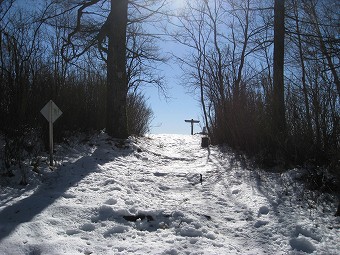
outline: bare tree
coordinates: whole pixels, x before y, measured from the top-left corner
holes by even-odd
[[[109,14],[104,23],[100,28],[96,36],[92,36],[87,46],[78,54],[72,40],[77,34],[82,32],[86,34],[93,31],[93,28],[87,29],[87,26],[82,23],[82,19],[87,8],[89,8],[99,3],[101,0],[91,0],[79,5],[77,12],[77,22],[73,31],[68,35],[67,40],[63,48],[63,52],[68,47],[70,47],[74,53],[74,57],[80,56],[91,47],[97,44],[102,49],[102,44],[106,37],[108,38],[108,46],[105,50],[107,57],[107,91],[106,126],[108,134],[118,138],[128,138],[126,108],[127,85],[126,64],[126,36],[128,17],[128,0],[110,1],[110,9]]]
[[[298,3],[296,0],[292,0],[294,19],[295,17],[295,28],[297,36],[297,38],[298,54],[301,66],[301,79],[303,90],[305,108],[306,112],[307,126],[308,132],[311,132],[312,127],[310,109],[310,105],[308,93],[308,87],[306,79],[305,55],[303,48],[304,42],[303,42],[300,20],[299,14]]]
[[[154,10],[148,6],[157,2],[152,0],[150,3],[138,3],[138,1],[119,0],[115,1],[111,0],[107,10],[102,10],[107,15],[104,19],[105,14],[100,14],[103,24],[94,25],[92,20],[86,19],[87,14],[85,10],[97,7],[98,4],[104,5],[105,1],[99,0],[92,0],[78,5],[77,14],[77,22],[73,31],[69,35],[63,48],[64,52],[67,49],[72,51],[75,57],[79,57],[90,48],[97,45],[102,57],[105,61],[107,66],[107,96],[106,100],[107,104],[107,120],[106,124],[107,132],[111,135],[118,138],[126,138],[128,135],[126,106],[127,102],[126,99],[130,82],[134,82],[134,84],[130,83],[130,86],[136,86],[137,80],[132,80],[132,75],[141,75],[136,70],[135,60],[140,61],[143,57],[152,59],[152,56],[140,51],[133,42],[133,36],[130,35],[127,39],[128,32],[128,27],[135,22],[141,22],[149,18],[154,14],[159,12],[165,2],[163,1]],[[88,38],[87,42],[83,43],[84,47],[79,48],[79,44],[74,43],[76,38],[80,43],[84,38],[80,39],[76,37],[80,34]],[[127,40],[132,39],[132,46],[135,48],[128,49]],[[161,86],[161,77],[157,81],[153,79],[153,82]],[[140,15],[134,15],[138,8]],[[133,8],[129,14],[129,4]],[[127,64],[127,55],[130,60]],[[130,50],[132,51],[129,58]],[[141,83],[142,79],[137,82]]]
[[[127,68],[128,88],[129,92],[138,94],[138,90],[144,86],[156,86],[166,97],[167,91],[164,81],[164,76],[160,70],[159,65],[167,62],[169,58],[162,55],[158,46],[157,45],[158,36],[149,33],[143,29],[143,24],[136,22],[134,22],[128,25],[127,42]]]
[[[303,4],[307,14],[309,15],[309,19],[312,25],[317,39],[319,44],[319,50],[320,48],[322,54],[326,60],[328,67],[333,76],[335,85],[337,89],[339,97],[340,97],[340,80],[339,75],[337,70],[336,65],[334,62],[332,54],[331,49],[327,49],[330,47],[327,47],[326,40],[328,40],[331,44],[332,40],[336,40],[335,36],[333,34],[332,38],[327,37],[327,35],[322,33],[321,28],[320,20],[317,13],[318,3],[315,1],[308,1],[302,0]],[[324,6],[322,7],[318,7],[320,8],[324,8],[326,12],[327,10],[330,12],[332,11]],[[339,6],[336,6],[336,2],[334,7],[336,10]],[[329,29],[325,29],[326,32]],[[335,51],[333,54],[337,54]],[[333,27],[331,24],[330,27]],[[333,28],[336,29],[336,26]],[[335,3],[330,3],[333,4]]]
[[[273,108],[273,117],[272,115],[273,123],[274,133],[279,132],[284,137],[285,127],[286,126],[285,119],[285,112],[284,89],[284,51],[285,25],[284,21],[285,9],[285,0],[275,0],[274,3],[274,55],[273,82],[273,86],[274,90],[272,106]],[[282,139],[280,142],[283,143]]]

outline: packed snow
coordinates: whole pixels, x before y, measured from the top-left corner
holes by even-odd
[[[29,170],[27,187],[19,186],[20,175],[10,178],[1,177],[0,204],[0,254],[170,254],[243,254],[340,254],[340,219],[333,216],[335,211],[335,198],[330,195],[322,195],[307,191],[299,181],[299,172],[294,169],[283,174],[267,172],[250,167],[245,158],[226,147],[201,148],[201,135],[150,135],[140,138],[132,137],[124,142],[109,138],[104,132],[93,135],[79,135],[56,147],[55,166],[52,170],[48,166],[48,154],[44,157],[38,173]]]

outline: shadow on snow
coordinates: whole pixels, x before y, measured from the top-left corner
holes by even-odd
[[[96,171],[101,171],[100,165],[113,161],[116,157],[125,156],[132,153],[132,149],[114,149],[111,143],[107,143],[103,146],[98,146],[92,154],[87,156],[82,157],[76,161],[65,166],[60,166],[53,175],[57,178],[52,180],[49,178],[48,182],[41,184],[37,191],[30,196],[23,199],[12,205],[8,206],[1,211],[0,212],[0,240],[4,239],[12,233],[20,224],[31,221],[34,217],[39,215],[43,211],[51,205],[59,198],[63,196],[68,189],[74,186],[87,176]]]

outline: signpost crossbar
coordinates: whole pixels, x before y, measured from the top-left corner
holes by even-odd
[[[187,122],[191,123],[191,135],[193,135],[193,127],[194,123],[199,123],[200,121],[192,119],[190,120],[185,120],[185,122]]]

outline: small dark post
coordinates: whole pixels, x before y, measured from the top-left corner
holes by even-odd
[[[194,123],[198,123],[201,121],[190,119],[192,120],[185,120],[185,122],[187,122],[191,123],[191,135],[193,135],[193,127]]]
[[[210,140],[208,136],[204,136],[206,137],[202,137],[201,143],[201,147],[204,148],[208,148],[210,143]]]

